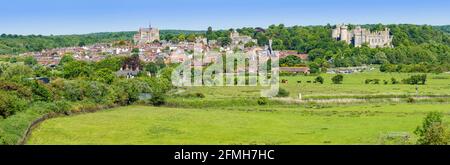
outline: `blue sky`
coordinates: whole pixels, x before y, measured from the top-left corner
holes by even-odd
[[[288,26],[297,25],[318,25],[342,23],[364,24],[371,23],[383,23],[387,24],[396,23],[428,24],[437,25],[450,24],[450,1],[446,0],[330,0],[8,0],[1,0],[0,5],[0,33],[15,34],[79,34],[95,32],[124,31],[136,30],[142,26],[147,26],[151,20],[153,26],[163,29],[204,30],[210,25],[215,29],[223,29],[245,27],[265,27],[269,25],[282,23]]]

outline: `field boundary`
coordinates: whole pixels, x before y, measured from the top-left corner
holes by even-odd
[[[33,129],[34,129],[40,125],[43,122],[49,119],[66,116],[72,116],[90,113],[93,113],[109,109],[119,107],[118,105],[115,105],[111,106],[101,106],[97,109],[84,109],[80,111],[76,111],[72,110],[70,112],[60,113],[54,113],[54,112],[42,115],[42,116],[32,121],[22,135],[22,136],[18,141],[16,144],[17,145],[25,145],[27,141],[32,133]]]

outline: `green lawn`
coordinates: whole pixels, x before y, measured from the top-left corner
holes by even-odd
[[[420,124],[426,112],[439,111],[450,113],[450,104],[401,104],[397,105],[381,104],[373,104],[371,105],[345,105],[328,107],[316,109],[292,106],[245,106],[229,108],[203,109],[192,109],[157,107],[139,106],[122,107],[95,113],[50,119],[42,123],[38,128],[34,130],[27,144],[379,144],[382,136],[398,132],[403,132],[411,135],[411,143],[416,139],[412,131]],[[445,115],[445,120],[449,122],[449,116]]]

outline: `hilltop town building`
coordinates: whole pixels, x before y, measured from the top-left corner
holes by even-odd
[[[144,44],[151,43],[155,41],[159,41],[160,39],[160,33],[159,29],[149,26],[149,28],[140,28],[137,34],[135,34],[134,38],[134,42],[137,44]]]
[[[393,36],[390,35],[390,29],[386,28],[382,31],[378,31],[372,32],[370,30],[362,28],[358,26],[354,29],[350,30],[346,25],[336,25],[336,28],[332,30],[332,37],[337,40],[340,41],[344,41],[348,43],[348,44],[352,44],[356,47],[360,47],[364,44],[367,43],[369,47],[373,48],[380,47],[392,47],[392,42]]]
[[[253,39],[249,36],[241,36],[235,29],[234,31],[230,33],[230,38],[232,42],[231,45],[245,45],[246,43],[253,42],[254,42],[256,45],[257,41],[256,39]]]

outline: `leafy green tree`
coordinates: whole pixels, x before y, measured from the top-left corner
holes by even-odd
[[[101,103],[105,102],[106,98],[107,95],[109,94],[108,87],[106,84],[95,81],[81,81],[81,85],[80,83],[83,93],[83,99],[86,99],[94,101],[96,103]]]
[[[387,57],[385,53],[383,52],[377,52],[375,55],[372,63],[375,64],[384,64],[388,63]]]
[[[186,40],[189,42],[195,42],[196,40],[196,35],[191,33],[192,34],[188,34],[186,37]]]
[[[223,47],[227,46],[231,44],[231,38],[227,37],[221,37],[217,39],[219,40],[218,41],[222,47]]]
[[[344,76],[340,74],[337,75],[333,77],[332,78],[332,82],[335,84],[342,84],[342,82],[344,78]]]
[[[37,81],[34,81],[31,86],[32,87],[33,97],[35,101],[44,101],[46,102],[53,101],[53,94],[50,88],[45,85],[44,84]]]
[[[96,70],[91,78],[92,80],[97,81],[108,84],[112,84],[116,78],[116,76],[111,70],[107,68],[103,68],[103,69]]]
[[[266,105],[268,102],[268,98],[264,97],[260,97],[257,101],[258,105]]]
[[[316,73],[320,73],[321,72],[321,68],[317,63],[313,62],[311,62],[310,64],[309,62],[310,73],[314,73],[312,74]]]
[[[148,63],[145,65],[145,70],[151,73],[152,76],[155,76],[157,73],[159,69],[159,67],[156,63],[152,62]]]
[[[186,35],[184,34],[179,34],[177,39],[179,39],[177,40],[181,42],[186,40]]]
[[[216,40],[217,39],[217,35],[214,33],[212,27],[208,27],[206,34],[206,39],[207,37],[208,41],[212,40]]]
[[[279,60],[280,67],[281,66],[285,66],[290,67],[299,66],[304,63],[303,62],[300,58],[294,55],[290,55],[286,57]]]
[[[424,145],[447,145],[449,141],[449,136],[447,131],[447,127],[443,124],[442,117],[442,113],[436,112],[429,112],[423,121],[422,126],[417,128],[414,133],[419,137],[417,144]]]
[[[0,92],[0,117],[6,118],[7,117],[13,115],[18,112],[25,110],[27,104],[26,101],[12,94],[1,91]]]
[[[90,74],[91,76],[92,70],[93,72],[91,65],[84,61],[74,61],[64,64],[64,65],[62,69],[63,77],[69,79],[71,79],[79,77],[89,77]]]
[[[24,60],[24,62],[26,65],[33,66],[37,64],[37,60],[32,56],[27,56]]]
[[[95,66],[96,70],[103,69],[108,69],[112,71],[118,71],[120,68],[123,62],[123,59],[118,57],[112,57],[110,56],[96,63]]]
[[[61,59],[59,63],[60,66],[62,66],[66,63],[72,62],[75,61],[75,60],[72,55],[68,54],[65,54]]]
[[[318,83],[323,84],[324,82],[324,78],[321,76],[319,76],[315,78],[315,81]]]
[[[256,43],[252,42],[249,42],[245,44],[244,45],[245,48],[250,48],[256,46]]]
[[[29,66],[17,63],[18,64],[13,64],[6,68],[6,70],[2,73],[2,77],[7,78],[5,79],[10,80],[16,82],[22,82],[26,79],[29,78],[33,78],[33,71]]]
[[[288,92],[287,90],[283,88],[279,88],[279,89],[278,93],[276,97],[288,97],[290,93],[289,94],[289,90]]]

